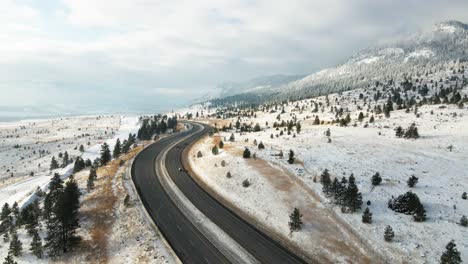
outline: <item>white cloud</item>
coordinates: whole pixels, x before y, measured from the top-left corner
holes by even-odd
[[[36,83],[53,87],[58,99],[62,90],[64,98],[70,89],[88,89],[99,95],[99,88],[107,91],[113,88],[130,94],[144,90],[153,91],[155,96],[161,95],[187,97],[196,93],[198,89],[190,87],[213,87],[219,81],[244,79],[264,74],[283,73],[305,73],[340,62],[357,49],[371,45],[381,38],[389,38],[402,31],[411,31],[439,20],[465,18],[468,2],[455,0],[441,3],[434,1],[393,1],[347,0],[313,1],[307,0],[285,1],[247,0],[239,1],[217,0],[184,1],[124,0],[63,0],[46,15],[30,6],[11,0],[3,0],[0,6],[3,11],[0,21],[0,90],[10,87],[34,87]],[[41,92],[30,88],[32,96]],[[170,89],[151,88],[156,87],[174,87]],[[15,102],[12,96],[7,102]],[[400,18],[395,22],[395,15]]]

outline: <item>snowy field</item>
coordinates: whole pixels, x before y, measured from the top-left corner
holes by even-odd
[[[261,125],[261,132],[245,133],[234,132],[236,142],[228,142],[231,132],[219,132],[219,137],[207,138],[195,145],[189,154],[192,167],[202,180],[215,191],[247,213],[308,252],[312,256],[320,259],[325,255],[329,256],[329,262],[353,262],[367,260],[360,253],[367,254],[372,251],[391,263],[438,263],[446,244],[453,239],[464,260],[468,259],[468,229],[458,224],[462,215],[468,215],[468,201],[461,198],[463,192],[468,191],[468,111],[466,106],[462,109],[454,105],[426,105],[417,109],[418,116],[414,114],[414,108],[408,113],[403,110],[392,111],[389,119],[363,110],[357,110],[355,100],[362,89],[329,96],[330,101],[350,110],[352,122],[345,128],[328,122],[336,117],[326,109],[312,114],[312,106],[306,101],[293,102],[286,106],[280,120],[290,120],[294,115],[302,126],[301,132],[281,135],[272,125],[277,119],[279,112],[272,113],[261,111],[256,111],[256,117],[241,117],[241,123]],[[328,169],[333,177],[347,177],[353,173],[363,197],[363,208],[355,213],[343,213],[322,194],[322,186],[318,180],[323,169]],[[427,221],[420,223],[414,222],[411,216],[397,213],[387,208],[388,200],[411,190],[418,195],[427,212]],[[296,206],[304,215],[304,228],[300,231],[289,235],[288,216]],[[413,122],[418,127],[420,138],[415,139],[396,138],[394,129],[399,125],[405,129]],[[373,214],[373,224],[365,224],[361,222],[362,211],[367,207],[366,201],[372,202],[369,208]],[[237,118],[225,119],[198,119],[218,126],[235,124]],[[385,242],[383,238],[384,229],[388,225],[392,226],[396,236],[392,243]],[[213,155],[210,150],[221,138],[225,144],[219,155]],[[371,178],[378,171],[384,182],[372,190]],[[245,147],[249,147],[258,159],[242,159],[242,153]],[[415,188],[408,188],[406,181],[412,174],[420,179]],[[294,150],[296,159],[293,165],[287,163],[288,151]],[[326,124],[312,125],[316,114]],[[260,150],[253,144],[254,140],[265,145],[265,150]],[[366,114],[362,122],[356,120],[360,111]],[[247,178],[252,184],[246,188],[241,184]],[[325,134],[327,128],[331,131],[330,144]],[[359,250],[344,251],[341,246],[352,247]],[[368,122],[371,115],[375,115],[375,123]],[[199,150],[204,154],[202,158],[195,157]],[[313,99],[317,102],[324,102],[325,97]],[[284,159],[276,156],[281,150],[284,154]],[[335,226],[342,230],[330,232]],[[231,172],[232,178],[226,178],[227,172]],[[226,163],[225,167],[221,166],[223,159]],[[337,244],[344,241],[349,244]]]
[[[53,155],[61,165],[61,159],[57,157],[59,153],[67,152],[70,159],[74,161],[78,156],[93,160],[97,157],[102,143],[107,142],[112,148],[118,137],[122,140],[127,138],[129,133],[136,133],[138,126],[138,118],[131,116],[124,117],[116,116],[86,116],[79,117],[44,120],[31,120],[0,124],[0,162],[1,170],[0,204],[7,202],[11,205],[16,201],[20,204],[24,203],[37,187],[45,189],[53,173],[58,172],[64,179],[72,173],[73,163],[51,172],[49,167]],[[80,144],[84,146],[85,152],[78,151]],[[34,176],[29,176],[32,171]]]
[[[141,148],[140,147],[119,158],[126,163],[119,167],[119,160],[114,160],[108,165],[99,169],[95,190],[87,192],[86,183],[89,173],[88,168],[75,174],[81,193],[80,226],[78,233],[82,240],[79,246],[72,252],[54,259],[54,263],[93,263],[97,262],[122,263],[176,263],[176,260],[157,232],[152,227],[146,217],[144,209],[132,187],[129,171],[131,160]],[[32,199],[31,195],[38,186],[45,190],[54,171],[60,173],[63,179],[72,174],[73,164],[50,172],[48,166],[53,155],[57,158],[59,152],[67,151],[72,159],[80,155],[84,159],[93,160],[98,157],[102,143],[107,142],[112,150],[117,139],[123,140],[128,138],[129,133],[136,133],[139,127],[138,116],[105,116],[103,117],[82,117],[51,120],[41,120],[2,124],[1,129],[2,135],[18,134],[24,147],[16,153],[2,152],[2,163],[6,160],[15,161],[6,168],[17,168],[22,167],[24,171],[35,170],[35,176],[17,176],[3,175],[5,179],[0,190],[0,203],[10,202],[10,205],[16,201],[21,205]],[[14,259],[19,263],[47,263],[52,261],[48,258],[38,259],[29,250],[31,238],[22,227],[17,233],[23,245],[23,256]],[[31,152],[38,149],[46,149],[47,156],[36,158]],[[0,256],[5,257],[8,251],[8,242],[0,245]],[[46,235],[46,227],[42,226],[40,232],[43,242]],[[1,139],[8,144],[17,144],[8,137]],[[13,160],[17,155],[25,155],[27,159]],[[83,152],[78,151],[80,144],[87,146]],[[125,205],[124,198],[129,195],[129,204]],[[36,136],[36,130],[47,131]],[[87,136],[76,136],[84,130]],[[42,142],[37,145],[31,142]],[[19,169],[13,173],[19,174]],[[41,162],[41,166],[35,166]]]

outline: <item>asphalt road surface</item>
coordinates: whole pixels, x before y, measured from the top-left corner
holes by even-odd
[[[156,142],[143,150],[136,158],[132,166],[132,177],[142,201],[148,212],[181,261],[185,263],[231,263],[185,216],[165,192],[156,175],[155,164],[156,157],[169,145],[189,135],[192,135],[168,150],[165,162],[166,169],[174,182],[186,197],[204,214],[227,234],[241,245],[253,256],[262,263],[307,263],[300,258],[238,216],[207,193],[184,171],[178,169],[183,168],[182,161],[182,152],[185,147],[208,133],[211,128],[208,125],[192,124],[193,128]]]

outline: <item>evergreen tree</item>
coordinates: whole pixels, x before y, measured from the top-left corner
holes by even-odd
[[[387,225],[387,227],[385,229],[384,236],[384,240],[387,242],[391,242],[393,239],[395,235],[393,229],[392,230],[391,226]]]
[[[330,176],[328,169],[325,169],[322,173],[320,177],[320,181],[323,186],[322,189],[323,191],[327,196],[331,194],[331,182],[332,184]]]
[[[212,150],[212,154],[214,155],[218,155],[219,154],[219,150],[217,146],[215,146],[217,145],[213,146]]]
[[[33,232],[33,237],[32,241],[30,245],[30,250],[36,257],[41,258],[43,257],[43,254],[42,241],[36,229],[34,233]]]
[[[9,251],[7,257],[5,257],[3,264],[17,264],[17,263],[14,259],[12,254]]]
[[[372,223],[372,214],[369,209],[368,206],[364,211],[362,217],[362,222],[365,223],[370,223],[368,224]]]
[[[59,165],[56,159],[55,160],[55,156],[53,156],[51,162],[50,166],[50,170],[53,170],[59,168]]]
[[[12,207],[11,211],[12,213],[15,218],[18,218],[19,212],[19,207],[17,202],[15,201]]]
[[[403,213],[409,215],[413,215],[414,220],[418,222],[426,221],[426,212],[417,195],[411,192],[408,192],[403,195],[401,195],[396,198],[389,200],[388,207],[392,210],[399,213]]]
[[[253,129],[254,132],[258,132],[261,131],[261,127],[260,127],[259,123],[256,123]]]
[[[75,162],[74,165],[73,172],[75,173],[80,171],[85,168],[85,164],[84,160],[80,157],[77,157]]]
[[[78,186],[73,176],[67,181],[62,192],[60,192],[59,196],[52,208],[52,214],[46,223],[47,227],[46,247],[48,250],[50,256],[57,256],[68,251],[74,245],[79,241],[79,237],[76,234],[76,230],[79,226],[78,218],[79,200],[80,194]]]
[[[373,115],[372,115],[369,120],[369,123],[374,123],[375,119]]]
[[[375,186],[379,185],[382,181],[382,179],[379,173],[380,172],[377,172],[372,176],[371,181],[372,185]]]
[[[401,126],[397,126],[399,127],[395,128],[395,133],[396,137],[400,138],[403,137],[404,133],[403,128]]]
[[[0,220],[3,221],[10,215],[11,211],[11,210],[8,203],[5,203],[2,208],[2,210]]]
[[[116,141],[116,143],[114,147],[113,153],[113,157],[116,158],[118,158],[120,156],[122,148],[121,145],[121,143],[119,137]]]
[[[9,240],[11,238],[9,236],[9,232],[7,231],[5,231],[3,236],[3,240],[6,244]]]
[[[80,152],[84,152],[85,150],[84,151],[84,146],[82,145],[80,145],[79,150]]]
[[[414,122],[413,124],[411,124],[409,128],[406,130],[404,134],[404,138],[411,138],[415,139],[419,138],[419,135],[418,130]]]
[[[104,142],[101,147],[100,155],[101,154],[100,160],[100,164],[103,166],[107,164],[111,159],[111,156],[109,146],[106,142]]]
[[[49,185],[49,191],[46,195],[44,199],[44,204],[43,211],[44,217],[47,221],[48,220],[52,213],[52,208],[53,206],[56,202],[61,194],[63,190],[63,182],[60,177],[59,173],[55,173]]]
[[[460,220],[460,225],[466,227],[468,226],[468,220],[466,216],[464,215],[463,215]]]
[[[418,181],[418,177],[417,177],[414,175],[412,175],[407,181],[408,186],[411,188],[415,187],[415,185],[416,185]]]
[[[265,147],[263,143],[261,141],[258,145],[258,149],[263,150],[261,149],[265,149]]]
[[[298,208],[294,208],[293,212],[289,215],[290,220],[288,224],[289,224],[290,230],[291,232],[296,231],[301,229],[303,223],[302,220],[302,215],[299,210]]]
[[[87,191],[89,192],[94,189],[95,185],[94,182],[97,178],[97,174],[95,168],[91,169],[87,180]]]
[[[443,253],[440,260],[441,264],[458,264],[462,263],[460,253],[457,249],[454,240],[451,240],[446,246],[446,251],[444,252]]]
[[[251,154],[250,150],[246,147],[243,153],[243,158],[250,158]]]
[[[292,150],[290,150],[289,155],[288,162],[289,164],[293,164],[295,159],[294,156],[294,151]]]
[[[221,140],[218,145],[220,149],[223,149],[224,148],[224,144],[222,140]]]
[[[355,183],[355,179],[353,175],[352,173],[349,178],[347,190],[346,188],[346,199],[345,201],[346,205],[351,212],[354,212],[362,207],[362,196],[356,184]]]
[[[22,255],[22,244],[18,237],[16,230],[12,233],[10,244],[9,247],[9,251],[13,256],[18,257]]]
[[[467,200],[467,193],[465,192],[462,193],[462,198],[463,200]]]
[[[363,112],[360,112],[358,116],[358,121],[362,122],[364,118],[364,116]]]
[[[296,131],[298,135],[301,131],[301,126],[300,122],[297,122],[296,125]]]
[[[126,154],[126,152],[127,154],[130,148],[130,145],[129,145],[127,140],[125,139],[122,143],[122,150],[121,148],[122,153]]]
[[[68,153],[66,150],[63,155],[62,162],[62,163],[61,167],[63,168],[67,166],[70,162]]]
[[[315,118],[313,124],[314,125],[319,125],[320,124],[320,120],[318,116],[319,115],[315,116]]]
[[[235,137],[233,133],[232,133],[229,139],[230,142],[234,142],[235,141]]]

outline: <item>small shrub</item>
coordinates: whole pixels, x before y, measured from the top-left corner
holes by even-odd
[[[407,181],[408,186],[411,188],[415,187],[415,186],[418,182],[418,177],[417,177],[414,175],[412,175]]]
[[[388,225],[385,229],[384,235],[384,239],[386,242],[390,242],[393,241],[395,235],[393,229]]]
[[[246,188],[250,186],[251,184],[249,180],[247,179],[246,179],[242,182],[242,186]]]
[[[464,215],[463,215],[460,220],[460,225],[466,227],[468,226],[468,220],[466,216]]]

